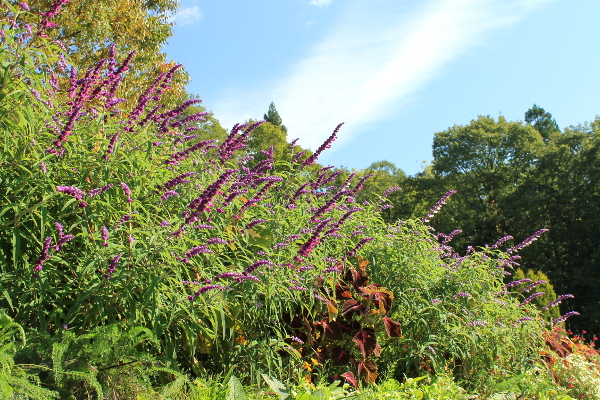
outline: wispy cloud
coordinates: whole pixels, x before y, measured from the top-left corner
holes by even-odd
[[[312,0],[308,3],[310,4],[320,6],[327,6],[331,4],[332,2],[332,0]]]
[[[192,7],[180,8],[176,14],[170,16],[170,22],[175,22],[179,26],[189,25],[201,20],[203,16],[202,12],[198,6],[190,6]]]
[[[385,120],[393,113],[399,112],[415,93],[441,72],[448,64],[476,46],[490,43],[493,31],[512,25],[530,12],[553,0],[428,0],[418,9],[407,7],[405,2],[394,0],[382,0],[367,3],[361,0],[349,0],[328,34],[297,64],[270,87],[266,89],[251,88],[245,92],[237,89],[233,98],[228,96],[216,104],[215,111],[224,123],[238,121],[249,114],[256,116],[262,115],[270,101],[274,101],[292,136],[301,138],[300,145],[316,148],[339,122],[346,121],[341,136],[341,142],[362,131],[369,122]]]

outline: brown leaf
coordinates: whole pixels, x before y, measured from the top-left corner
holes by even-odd
[[[332,362],[334,366],[342,366],[347,364],[350,360],[350,354],[340,346],[337,346],[332,349],[331,354],[332,352]]]
[[[353,299],[350,299],[345,302],[342,309],[342,313],[345,315],[351,312],[360,310],[364,307],[359,302]]]
[[[341,376],[345,378],[347,382],[353,386],[355,390],[358,389],[358,382],[355,376],[352,372],[347,372],[341,375]]]
[[[401,332],[401,325],[397,322],[385,316],[382,317],[386,331],[388,337],[402,337]]]
[[[374,353],[377,347],[377,340],[373,328],[365,328],[359,331],[354,334],[353,339],[364,358],[368,358],[372,354]]]
[[[378,370],[376,365],[373,361],[369,360],[367,361],[360,361],[358,365],[358,374],[366,383],[371,384],[375,383],[377,375]]]
[[[328,339],[333,340],[343,340],[343,335],[342,330],[338,323],[336,321],[326,322],[324,320],[325,335]]]

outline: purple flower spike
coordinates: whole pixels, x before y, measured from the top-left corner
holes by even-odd
[[[559,296],[557,299],[547,304],[546,307],[541,308],[544,310],[546,310],[559,304],[564,300],[568,298],[573,298],[575,297],[571,294],[566,294]]]
[[[29,6],[27,3],[22,2],[20,3],[19,4],[20,8],[25,11],[30,11],[30,7]]]
[[[291,336],[290,338],[292,341],[300,344],[304,344],[305,342],[299,338],[295,336]]]
[[[517,245],[506,250],[507,253],[510,254],[516,252],[521,249],[529,245],[533,242],[537,240],[542,234],[548,231],[548,229],[541,229],[528,238],[521,243]]]
[[[108,230],[106,226],[102,226],[101,231],[101,233],[103,241],[103,246],[106,247],[108,246],[108,242],[109,235]]]
[[[266,219],[255,219],[248,223],[245,227],[245,229],[249,229],[261,223],[268,222],[268,220]]]
[[[133,200],[131,197],[131,191],[127,184],[122,182],[121,185],[122,188],[125,194],[128,198],[127,201],[129,202],[133,202]]]
[[[274,265],[271,261],[267,260],[259,260],[246,268],[245,271],[247,274],[251,274],[253,272],[258,268],[261,266],[266,265],[274,266]]]
[[[229,287],[218,285],[207,285],[198,289],[195,293],[196,296],[198,296],[211,290],[226,290],[230,289]]]
[[[82,190],[76,187],[72,186],[56,186],[56,189],[60,192],[74,197],[78,200],[81,200],[86,193]]]
[[[48,260],[50,257],[49,252],[51,247],[52,239],[51,237],[47,237],[44,241],[43,244],[43,248],[39,258],[38,259],[35,267],[34,268],[35,277],[37,277],[37,272],[41,271],[43,267],[44,262]]]
[[[290,290],[297,291],[308,291],[309,289],[305,287],[299,286],[292,286],[287,288]]]
[[[176,191],[168,190],[170,191],[166,191],[161,197],[161,200],[166,200],[170,197],[173,196],[177,196],[179,195]]]
[[[60,237],[64,236],[64,229],[62,224],[58,222],[56,222],[55,225],[57,229],[59,236]]]
[[[568,318],[572,316],[580,315],[579,313],[575,311],[571,311],[558,318],[553,320],[553,324],[555,324],[563,322]]]
[[[422,222],[429,222],[435,215],[435,214],[439,212],[441,208],[447,201],[451,196],[457,192],[456,190],[450,190],[432,207],[426,216],[421,219]]]
[[[88,194],[89,197],[93,197],[104,192],[109,189],[113,186],[113,184],[109,184],[102,187],[90,190]]]
[[[375,239],[374,237],[367,237],[358,242],[354,249],[348,252],[349,257],[350,256],[355,256],[360,249],[367,243]]]
[[[534,321],[534,319],[530,317],[523,317],[521,318],[514,323],[519,324],[520,324],[526,321]]]
[[[343,123],[340,123],[335,129],[329,138],[316,150],[314,154],[302,162],[302,165],[305,166],[311,165],[315,163],[319,156],[325,149],[330,148],[332,143],[336,140],[337,134]]]
[[[106,279],[110,279],[111,276],[114,272],[119,261],[121,256],[121,254],[116,254],[110,262],[109,265],[108,269],[106,274],[104,275]]]
[[[399,187],[391,187],[387,189],[383,194],[380,201],[385,199],[389,196],[388,195],[396,191],[400,191],[402,189]]]
[[[524,303],[522,304],[528,304],[534,299],[545,294],[545,292],[537,292],[530,296],[522,302]]]

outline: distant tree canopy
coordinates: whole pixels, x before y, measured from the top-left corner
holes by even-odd
[[[453,239],[454,248],[462,253],[468,245],[481,246],[490,245],[503,236],[511,235],[515,238],[509,245],[519,243],[541,228],[549,229],[536,244],[522,250],[522,265],[529,275],[540,271],[547,275],[557,292],[575,294],[575,299],[566,302],[566,310],[576,309],[582,315],[569,321],[572,328],[600,333],[600,212],[600,117],[590,124],[560,130],[551,114],[535,104],[525,115],[525,122],[509,122],[502,118],[481,117],[464,126],[455,126],[435,135],[433,145],[434,160],[426,170],[415,176],[404,179],[401,195],[391,198],[394,207],[387,216],[390,221],[423,215],[447,191],[453,189],[458,191],[430,223],[439,232],[448,233],[456,229],[464,231]]]
[[[73,64],[80,70],[89,69],[102,59],[107,57],[110,46],[115,43],[117,59],[121,61],[132,51],[136,51],[128,72],[128,77],[119,89],[119,97],[130,99],[140,94],[140,90],[145,89],[160,72],[168,71],[175,63],[166,61],[166,55],[160,51],[172,33],[173,24],[168,17],[178,9],[178,0],[109,0],[73,1],[61,7],[61,11],[53,21],[59,26],[46,30],[45,34],[62,42]],[[189,82],[189,76],[183,69],[179,69],[163,98],[168,108],[189,98],[184,86]],[[32,23],[37,22],[41,19],[40,12],[45,12],[49,10],[54,0],[28,0],[31,12],[24,17]]]

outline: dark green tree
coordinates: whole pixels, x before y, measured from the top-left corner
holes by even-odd
[[[547,112],[542,108],[535,104],[525,113],[525,122],[533,126],[543,137],[547,141],[553,133],[560,132],[560,128],[556,122],[552,117],[551,113]]]
[[[489,116],[478,118],[466,126],[454,126],[446,131],[437,133],[434,138],[433,151],[433,171],[440,181],[441,196],[447,190],[454,189],[458,191],[451,203],[445,207],[445,212],[432,221],[434,227],[443,232],[460,228],[464,233],[456,239],[456,244],[460,244],[459,249],[464,249],[467,245],[482,246],[492,243],[509,233],[504,218],[505,211],[514,212],[525,212],[519,204],[507,203],[507,199],[522,183],[525,178],[534,171],[536,162],[544,148],[542,136],[532,127],[518,122],[508,122],[502,116],[496,121]],[[539,228],[532,226],[531,232]]]
[[[279,114],[276,109],[274,102],[270,102],[269,109],[267,113],[265,114],[263,119],[267,122],[270,123],[275,126],[280,127],[287,135],[287,128],[283,125],[282,124],[282,120]]]

